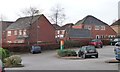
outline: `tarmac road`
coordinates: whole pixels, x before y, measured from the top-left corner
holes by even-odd
[[[25,54],[21,54],[22,60],[23,60],[22,62],[25,66],[26,67],[16,68],[6,68],[6,70],[5,68],[6,72],[14,72],[15,69],[15,71],[18,70],[18,71],[21,70],[22,70],[26,72],[28,72],[24,70],[37,70],[35,71],[40,70],[118,70],[118,64],[116,63],[105,63],[106,60],[114,59],[115,58],[114,51],[114,46],[104,46],[103,48],[97,49],[99,53],[99,58],[92,58],[82,59],[82,58],[74,60],[72,59],[63,59],[59,58],[56,56],[57,52],[56,50],[49,51],[45,51],[40,54],[29,54],[31,53]],[[79,49],[77,48],[73,50],[76,50],[76,53]],[[21,71],[19,71],[21,72],[23,71]]]

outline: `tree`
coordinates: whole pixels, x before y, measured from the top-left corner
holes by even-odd
[[[51,8],[51,12],[52,12],[50,16],[51,22],[53,22],[55,24],[62,25],[63,21],[64,22],[66,18],[66,16],[64,12],[64,8],[63,8],[59,5],[57,4],[55,7]]]
[[[26,16],[30,16],[39,15],[41,12],[38,8],[34,7],[29,7],[31,8],[27,8],[21,12]]]
[[[5,17],[2,13],[0,16],[0,21],[2,21],[6,19],[7,19],[6,16]]]
[[[30,25],[29,30],[31,29],[31,25],[34,17],[35,15],[39,15],[41,12],[42,11],[35,7],[29,7],[31,8],[27,8],[22,11],[22,14],[26,16],[30,16],[29,25]],[[38,40],[38,27],[37,29],[36,27],[37,36],[36,34],[37,38],[36,40]],[[28,39],[28,44],[29,46],[30,42]],[[29,38],[31,34],[30,33],[29,31]],[[36,26],[37,28],[38,24],[36,24]]]

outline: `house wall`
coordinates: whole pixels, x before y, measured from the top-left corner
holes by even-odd
[[[6,43],[8,43],[8,41],[11,41],[11,43],[15,43],[13,42],[15,41],[17,36],[15,35],[14,34],[14,30],[8,30],[11,31],[11,36],[8,36],[7,32],[9,31],[6,31]]]
[[[6,43],[8,43],[8,41],[11,41],[11,43],[15,43],[16,40],[20,40],[18,41],[23,40],[23,43],[29,44],[32,43],[36,43],[37,41],[46,42],[50,42],[55,43],[56,42],[55,37],[55,29],[43,14],[41,17],[40,15],[40,18],[32,24],[31,25],[29,28],[24,29],[17,29],[17,35],[14,35],[14,31],[16,30],[8,30],[12,32],[11,36],[9,36],[7,35],[7,31],[5,32],[6,34]],[[25,38],[25,37],[21,39],[16,38],[21,35],[19,35],[19,30],[21,30],[22,31],[22,35],[20,36],[24,36],[23,35],[23,30],[27,30],[26,31],[28,37]]]
[[[55,38],[63,38],[65,33],[65,30],[56,30],[55,33]]]
[[[116,35],[119,35],[120,37],[120,26],[116,25],[110,27],[118,34]]]
[[[92,35],[92,38],[96,38],[96,34],[97,35],[101,36],[99,37],[104,36],[104,38],[108,38],[110,36],[116,36],[116,32],[108,25],[104,25],[105,27],[105,30],[95,30],[95,26],[97,25],[94,24],[90,24],[92,25],[88,25],[92,27],[91,28],[90,30]],[[80,24],[80,26],[73,26],[73,28],[82,29],[86,27],[84,26],[88,26],[87,24],[85,25]],[[103,26],[103,25],[99,25],[99,26]]]
[[[33,25],[32,23],[32,27],[30,29],[30,42],[33,43],[38,41],[41,42],[50,42],[55,43],[56,42],[55,37],[55,29],[47,19],[46,17],[42,15]]]
[[[76,26],[72,26],[72,28],[79,29],[77,28],[82,29],[84,25],[82,24]]]
[[[95,25],[93,25],[92,28],[91,33],[93,38],[96,38],[96,35],[103,36],[105,37],[103,38],[109,38],[109,36],[116,36],[116,32],[109,26],[105,25],[105,30],[95,30]]]
[[[6,41],[6,34],[5,30],[8,26],[12,24],[14,22],[6,22],[2,21],[1,23],[0,21],[1,26],[0,30],[2,34],[1,33],[2,37],[2,43],[5,43]]]

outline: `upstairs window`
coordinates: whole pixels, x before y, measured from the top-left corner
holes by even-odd
[[[95,30],[100,30],[100,26],[95,26]]]
[[[105,26],[101,26],[101,30],[105,30]]]
[[[7,36],[11,36],[12,32],[10,31],[8,31],[7,34]]]
[[[14,35],[17,35],[17,30],[15,30],[14,33]]]
[[[26,30],[27,29],[23,30],[23,35],[26,36],[27,35]]]
[[[57,34],[60,34],[60,30],[59,31],[58,29]]]
[[[62,30],[62,34],[66,33],[65,32],[65,30]]]
[[[22,35],[22,30],[19,30],[19,35]]]
[[[85,28],[83,29],[86,29],[91,30],[92,28],[92,27],[87,25],[83,27]]]

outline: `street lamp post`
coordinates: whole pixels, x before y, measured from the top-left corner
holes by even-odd
[[[38,31],[40,27],[39,26],[37,21],[36,28],[37,26],[36,31],[36,43],[38,46],[38,38],[39,32]]]

